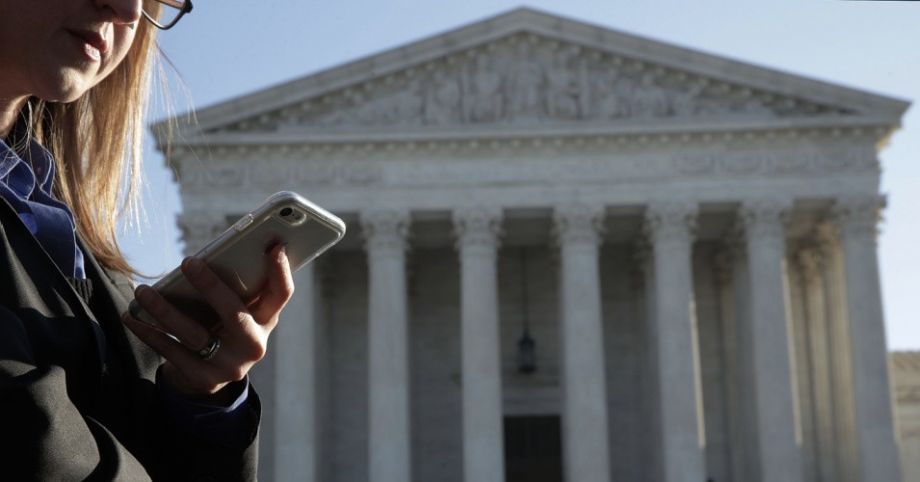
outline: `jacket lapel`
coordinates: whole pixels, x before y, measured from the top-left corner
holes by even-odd
[[[38,309],[53,313],[48,313],[63,316],[70,315],[87,323],[95,341],[100,372],[105,355],[105,346],[104,335],[98,321],[87,304],[71,285],[63,273],[20,219],[17,213],[5,199],[0,196],[0,223],[6,236],[6,244],[3,248],[7,251],[11,264],[15,263],[23,268],[20,278],[26,278],[28,284],[35,287],[34,293],[29,293],[30,303]],[[70,313],[63,312],[60,306],[48,301],[55,298],[63,301]],[[44,294],[40,292],[44,290],[49,290]],[[11,276],[17,276],[13,273],[7,274]]]

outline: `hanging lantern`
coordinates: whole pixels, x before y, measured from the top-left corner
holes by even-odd
[[[518,370],[520,373],[527,374],[533,373],[536,369],[536,363],[535,342],[526,329],[518,343],[518,354],[517,358],[518,364]]]
[[[527,280],[525,250],[523,246],[520,249],[521,273],[521,293],[522,325],[523,333],[517,344],[518,350],[517,359],[519,372],[525,374],[530,374],[536,371],[536,344],[529,331],[529,311],[527,295]]]

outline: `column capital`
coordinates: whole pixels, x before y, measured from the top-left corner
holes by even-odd
[[[404,210],[369,210],[361,213],[360,220],[367,249],[386,249],[403,251],[407,249],[410,222],[408,212]]]
[[[572,244],[591,244],[596,246],[600,244],[603,231],[603,219],[605,210],[603,206],[573,203],[555,206],[553,218],[554,222],[553,232],[560,246]]]
[[[838,226],[843,237],[866,236],[876,237],[878,233],[878,224],[882,218],[882,210],[887,206],[886,197],[877,195],[865,195],[861,196],[851,196],[838,198],[832,210],[832,216]]]
[[[645,215],[643,230],[652,244],[660,242],[670,242],[675,241],[688,244],[692,242],[695,234],[696,226],[697,208],[696,203],[688,201],[677,201],[673,202],[652,203],[648,206]]]
[[[744,201],[740,210],[740,220],[748,238],[757,238],[780,239],[784,238],[785,232],[785,226],[788,220],[792,203],[786,200],[770,198],[763,198]]]
[[[827,255],[832,247],[839,239],[839,228],[835,220],[831,216],[821,220],[816,225],[812,237],[816,246],[821,250],[822,254]]]
[[[798,250],[796,254],[796,262],[805,281],[809,282],[817,280],[822,274],[824,266],[824,254],[819,246],[815,245],[809,245]]]
[[[212,239],[222,232],[228,225],[225,214],[221,213],[200,211],[193,211],[180,214],[177,220],[177,224],[182,233],[182,238],[185,243],[185,250],[186,254],[190,255],[196,252]]]
[[[497,249],[502,231],[501,225],[503,217],[501,207],[466,207],[455,210],[452,215],[457,246],[458,249],[470,247],[485,247],[493,250]]]

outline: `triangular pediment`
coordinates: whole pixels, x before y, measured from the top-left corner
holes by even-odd
[[[664,124],[689,125],[702,121],[773,123],[789,125],[792,119],[870,119],[879,124],[896,124],[907,104],[897,100],[758,67],[521,8],[504,15],[202,110],[195,131],[204,137],[236,132],[269,133],[344,133],[472,129],[526,126],[616,126]]]

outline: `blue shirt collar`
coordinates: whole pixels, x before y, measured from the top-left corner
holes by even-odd
[[[50,152],[33,139],[29,138],[28,144],[25,154],[25,160],[21,157],[4,141],[0,139],[0,181],[6,184],[23,199],[30,199],[36,187],[51,196],[55,173],[54,163]]]

